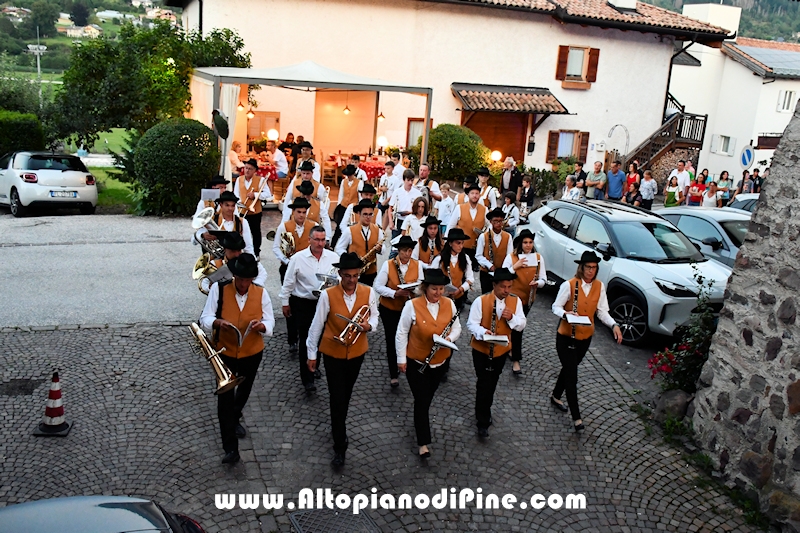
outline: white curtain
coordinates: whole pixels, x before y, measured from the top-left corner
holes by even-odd
[[[227,180],[232,181],[232,171],[228,154],[232,145],[235,129],[240,90],[240,85],[236,84],[223,84],[221,87],[220,100],[220,109],[228,119],[229,133],[228,139],[223,141],[223,167],[222,174]]]
[[[188,114],[190,118],[198,121],[210,127],[212,122],[212,118],[211,114],[213,102],[213,84],[209,81],[193,75],[190,80],[190,91],[192,108]]]

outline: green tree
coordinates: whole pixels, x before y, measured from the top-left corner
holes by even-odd
[[[460,182],[469,176],[475,176],[479,167],[486,166],[490,163],[489,150],[478,135],[466,127],[452,124],[440,124],[430,131],[428,150],[428,161],[433,175],[440,181],[448,180]]]
[[[75,2],[72,6],[70,13],[70,17],[73,23],[77,26],[82,27],[87,25],[90,14],[89,8],[85,3],[81,2]]]
[[[9,18],[5,17],[0,17],[0,33],[5,34],[15,39],[19,37],[18,32],[16,28]]]
[[[24,32],[29,37],[34,39],[37,35],[37,26],[38,28],[38,35],[41,37],[56,36],[57,32],[55,27],[55,23],[58,19],[59,13],[59,5],[44,0],[37,0],[31,7],[31,14],[23,21],[22,26]]]
[[[27,77],[21,75],[14,70],[14,65],[6,54],[0,55],[0,109],[22,113],[38,113],[39,109],[38,85],[31,83]]]

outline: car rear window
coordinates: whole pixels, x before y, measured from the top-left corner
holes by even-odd
[[[85,166],[80,159],[76,157],[53,155],[33,155],[20,162],[21,169],[34,171],[39,170],[46,170],[69,171],[88,172]]]

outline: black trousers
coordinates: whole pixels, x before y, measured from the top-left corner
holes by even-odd
[[[641,207],[645,208],[643,209],[651,210],[652,208],[653,203],[653,199],[643,199],[641,203]]]
[[[346,431],[346,419],[353,388],[358,377],[364,356],[351,359],[338,359],[326,354],[322,354],[324,359],[325,371],[329,392],[330,409],[332,433],[334,442],[334,452],[339,453],[344,453],[349,445]]]
[[[492,274],[483,270],[480,270],[479,275],[481,286],[481,294],[487,294],[493,290],[493,278]]]
[[[317,304],[317,300],[305,299],[291,295],[289,301],[291,313],[295,319],[295,323],[298,333],[300,377],[303,385],[314,383],[314,376],[307,367],[308,353],[306,342],[308,335],[315,313]]]
[[[435,368],[428,367],[423,373],[418,372],[423,363],[409,358],[406,375],[409,386],[414,397],[414,423],[418,446],[426,446],[431,443],[431,435],[429,413],[431,403],[445,370],[445,363]]]
[[[563,392],[566,391],[566,396],[570,411],[573,420],[581,419],[577,395],[577,389],[578,367],[585,355],[591,343],[591,337],[583,340],[574,340],[569,336],[557,334],[556,343],[556,348],[562,367],[552,395],[559,400]],[[574,345],[574,349],[569,347]]]
[[[390,376],[391,379],[397,379],[399,374],[397,365],[396,344],[396,334],[398,327],[401,314],[401,311],[395,311],[379,304],[379,312],[383,325],[385,335],[387,350],[387,359]]]
[[[488,355],[473,349],[472,352],[475,371],[477,379],[475,412],[477,420],[477,424],[478,428],[488,428],[491,424],[491,407],[493,403],[493,397],[499,377],[501,374],[507,357],[494,357],[490,364]],[[487,370],[488,365],[492,370]]]
[[[263,351],[254,355],[238,359],[220,354],[221,359],[236,376],[243,376],[244,380],[235,388],[217,396],[218,400],[218,417],[223,448],[226,453],[238,450],[238,439],[235,434],[235,430],[244,407],[249,397],[263,355]]]
[[[464,247],[464,251],[469,257],[471,262],[472,268],[473,271],[477,271],[479,270],[479,266],[475,258],[476,256],[476,249],[474,248],[470,248]]]
[[[249,225],[252,236],[255,257],[258,258],[261,250],[262,238],[261,227],[262,213],[247,215],[245,219]]]
[[[517,331],[512,328],[510,337],[511,341],[511,350],[509,358],[512,362],[517,361],[521,361],[522,355],[522,341],[523,331]],[[530,307],[528,306],[523,306],[523,310],[525,317],[529,313]]]
[[[360,283],[370,286],[373,286],[374,281],[377,277],[377,273],[372,273],[374,274],[364,274],[360,275],[359,280]]]
[[[286,318],[287,332],[287,343],[290,345],[297,343],[298,335],[296,323],[294,315]],[[284,280],[288,265],[282,263],[279,268],[279,272],[281,283],[282,285]]]

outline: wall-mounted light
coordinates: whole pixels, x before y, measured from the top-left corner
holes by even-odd
[[[250,108],[247,113],[246,115],[248,119],[253,119],[255,115],[252,109],[253,108]]]
[[[271,129],[267,132],[267,139],[272,141],[276,141],[279,137],[279,133],[275,128]]]
[[[244,106],[240,101],[237,107],[238,111],[244,111],[245,107]]]
[[[344,114],[347,115],[350,113],[349,104],[349,90],[347,93],[346,106],[343,111]]]
[[[385,119],[385,117],[383,113],[381,112],[377,117],[379,122],[383,122]]]
[[[495,150],[491,152],[491,160],[495,162],[499,161],[502,157],[501,151]]]
[[[535,139],[534,135],[530,135],[528,140],[527,149],[528,155],[532,155],[535,149]]]

